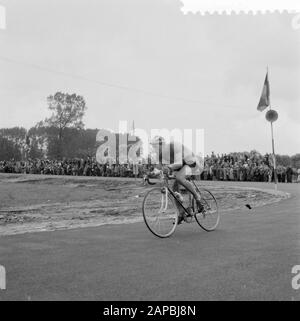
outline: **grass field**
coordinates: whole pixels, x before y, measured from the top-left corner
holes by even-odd
[[[55,176],[32,175],[0,174],[0,235],[7,235],[38,231],[45,231],[102,225],[106,224],[127,223],[137,222],[142,220],[141,208],[143,196],[150,187],[146,187],[141,184],[141,180],[114,178]],[[252,208],[276,202],[289,196],[285,193],[275,193],[271,191],[238,186],[219,182],[198,182],[203,186],[207,185],[217,198],[220,209],[223,214],[234,209],[240,209],[246,213],[252,212],[244,206],[249,203]]]

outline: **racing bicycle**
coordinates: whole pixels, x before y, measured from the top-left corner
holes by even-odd
[[[170,237],[174,233],[179,221],[179,208],[184,222],[189,223],[196,221],[201,228],[208,232],[216,229],[220,221],[220,214],[219,214],[217,201],[213,194],[209,190],[197,186],[193,178],[188,178],[201,196],[201,201],[204,208],[200,213],[193,195],[185,189],[180,193],[173,191],[168,181],[176,178],[166,173],[162,173],[162,183],[158,186],[151,188],[144,196],[142,207],[144,221],[149,230],[156,236],[162,238]]]

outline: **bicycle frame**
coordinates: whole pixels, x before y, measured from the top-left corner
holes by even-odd
[[[161,207],[162,208],[158,211],[162,211],[163,206],[165,211],[167,209],[168,201],[168,193],[170,193],[175,200],[181,207],[184,210],[187,215],[191,215],[190,214],[187,210],[187,209],[180,200],[179,201],[175,194],[169,186],[168,182],[168,178],[167,175],[164,179],[165,183],[164,184],[166,185],[162,188],[166,188],[167,193],[166,191],[165,195],[166,199],[165,206],[164,206],[163,205],[163,201]],[[193,195],[192,197],[191,192],[188,191],[190,200],[190,204],[194,207],[193,202]],[[193,180],[193,183],[199,193],[200,193],[199,189],[198,189]],[[194,211],[194,208],[193,209]]]

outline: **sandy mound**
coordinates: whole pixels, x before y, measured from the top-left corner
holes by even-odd
[[[142,221],[142,212],[141,208],[144,195],[150,187],[143,186],[140,180],[112,178],[78,177],[30,175],[14,175],[0,174],[0,235],[7,235],[38,231],[45,231],[112,224],[127,223]],[[250,211],[244,206],[248,203],[254,211],[255,207],[272,203],[288,197],[286,193],[258,189],[229,186],[221,182],[209,185],[209,190],[216,196],[221,214],[228,213],[236,208],[245,211]]]

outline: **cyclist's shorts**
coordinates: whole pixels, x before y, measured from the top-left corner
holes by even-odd
[[[182,176],[183,175],[188,176],[193,175],[192,168],[188,165],[183,165],[181,168],[174,170],[174,174],[176,178],[176,175]]]

